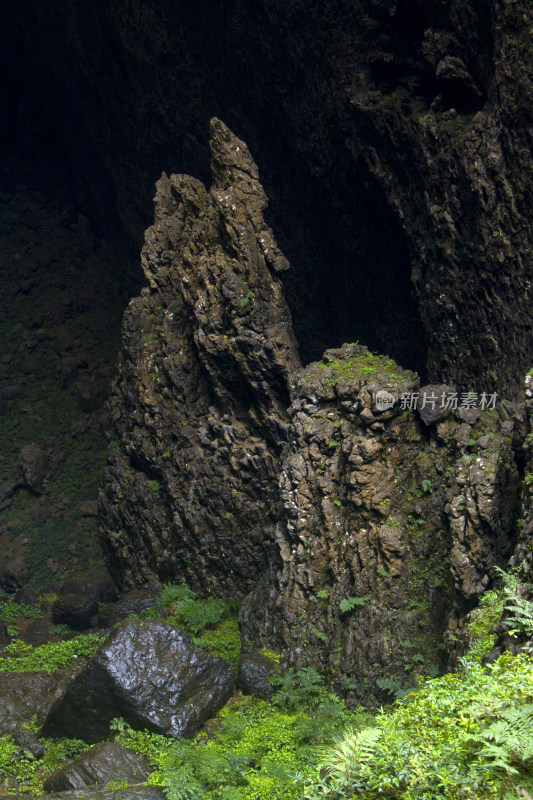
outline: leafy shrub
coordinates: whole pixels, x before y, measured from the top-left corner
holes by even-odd
[[[33,648],[26,643],[19,640],[10,644],[9,648],[18,657],[8,658],[0,658],[0,672],[27,672],[43,670],[49,672],[60,670],[74,663],[76,659],[90,657],[104,640],[96,634],[83,634],[69,640],[56,643],[49,643]]]
[[[489,654],[494,647],[495,639],[494,629],[500,620],[504,609],[504,598],[501,592],[489,589],[482,597],[477,608],[471,612],[468,630],[470,640],[469,653],[469,659],[479,662]]]
[[[216,625],[224,616],[227,612],[227,604],[222,600],[215,598],[210,598],[205,600],[185,599],[179,601],[172,606],[172,620],[183,626],[188,633],[192,634],[196,634],[208,626]]]
[[[194,741],[166,739],[160,735],[131,730],[124,721],[119,721],[117,741],[148,756],[155,768],[149,779],[149,783],[166,785],[168,800],[297,800],[301,798],[305,782],[313,775],[316,758],[316,746],[341,729],[351,717],[341,702],[330,700],[316,706],[312,715],[299,711],[293,712],[283,711],[266,702],[250,698],[244,698],[227,705],[211,723],[208,733],[200,734]]]
[[[216,625],[233,613],[234,609],[232,603],[216,598],[198,599],[196,593],[183,583],[181,584],[165,584],[155,608],[146,612],[141,616],[148,617],[153,616],[162,608],[171,608],[171,616],[167,618],[168,622],[178,625],[184,629],[189,635],[194,636],[204,629]]]
[[[224,601],[217,598],[197,599],[197,594],[185,584],[173,584],[169,583],[164,585],[156,605],[138,615],[141,618],[153,618],[159,616],[161,609],[171,609],[171,616],[166,617],[166,622],[177,626],[190,636],[196,645],[208,651],[211,655],[224,658],[236,669],[240,660],[241,640],[237,620],[238,609],[240,605],[238,601]]]
[[[303,668],[297,671],[291,669],[282,675],[271,673],[268,677],[268,681],[274,686],[279,687],[272,697],[272,703],[278,707],[290,711],[300,711],[315,704],[320,699],[325,700],[326,694],[323,678],[317,671],[311,668]]]
[[[485,593],[469,624],[470,648],[459,672],[439,678],[419,680],[418,690],[412,690],[402,702],[398,701],[391,711],[381,710],[369,726],[358,731],[350,730],[333,746],[323,752],[315,783],[308,788],[306,795],[310,800],[327,797],[331,800],[373,800],[378,795],[386,800],[496,800],[516,798],[518,789],[526,793],[533,791],[533,660],[527,651],[517,654],[505,653],[493,664],[483,666],[482,661],[494,646],[494,627],[500,621],[504,607],[512,614],[506,621],[513,633],[531,638],[533,631],[533,604],[517,595],[518,580],[500,571],[503,581],[502,589]],[[394,679],[382,679],[378,685],[398,696]]]
[[[377,793],[384,797],[406,800],[444,800],[502,798],[515,786],[531,787],[531,758],[533,754],[533,728],[527,724],[531,717],[531,699],[533,695],[533,663],[527,654],[513,655],[507,652],[494,664],[486,668],[468,661],[459,673],[423,682],[408,704],[397,706],[392,713],[382,712],[377,715],[368,735],[348,733],[344,740],[328,752],[323,763],[329,776],[310,790],[309,797],[352,797],[368,800]]]

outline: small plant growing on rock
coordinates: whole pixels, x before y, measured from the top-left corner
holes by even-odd
[[[346,613],[351,611],[355,608],[364,606],[368,601],[368,596],[364,597],[349,597],[345,598],[340,602],[339,607],[341,613]]]

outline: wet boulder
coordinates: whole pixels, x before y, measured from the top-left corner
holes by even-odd
[[[30,577],[30,573],[26,563],[24,554],[21,552],[16,552],[12,557],[6,558],[0,558],[0,588],[10,593],[15,592],[25,585]]]
[[[99,622],[101,627],[106,628],[111,627],[132,614],[138,614],[153,607],[157,604],[160,592],[149,588],[129,591],[121,597],[119,601],[101,610],[99,614]]]
[[[43,724],[52,706],[62,696],[71,677],[70,670],[59,673],[36,672],[24,673],[0,673],[0,736],[11,734],[24,723],[35,717],[38,725]]]
[[[15,602],[21,604],[25,605],[32,606],[36,604],[39,596],[37,592],[36,592],[30,588],[24,587],[26,588],[19,589],[15,594],[13,598]]]
[[[166,796],[164,789],[162,787],[146,785],[132,786],[120,789],[110,790],[96,786],[88,786],[83,788],[65,792],[41,795],[39,800],[165,800]]]
[[[40,646],[47,643],[59,640],[54,631],[54,624],[51,617],[42,617],[31,621],[25,629],[21,637],[24,641],[33,646]]]
[[[86,595],[73,593],[60,596],[52,605],[52,617],[55,624],[65,624],[78,630],[84,630],[91,627],[91,621],[96,615],[98,611],[98,602]]]
[[[44,745],[40,742],[36,734],[26,728],[22,727],[14,732],[12,737],[15,744],[20,747],[23,752],[30,755],[33,759],[39,759],[43,757],[45,753]]]
[[[232,668],[224,659],[211,657],[177,628],[159,621],[131,619],[122,622],[92,658],[83,667],[64,695],[52,710],[42,731],[44,736],[80,738],[92,744],[108,736],[110,720],[121,716],[134,728],[145,728],[178,738],[191,735],[223,706],[232,694],[235,678]]]
[[[44,783],[44,790],[54,792],[61,792],[98,784],[105,785],[114,780],[118,780],[131,784],[137,784],[145,781],[149,770],[148,760],[114,742],[104,742],[95,745],[74,760],[68,763],[55,773],[48,777]]]
[[[268,676],[271,671],[275,667],[275,663],[268,657],[260,653],[250,653],[242,656],[239,665],[237,680],[237,687],[245,694],[252,695],[267,700],[271,698],[274,688],[268,680]]]

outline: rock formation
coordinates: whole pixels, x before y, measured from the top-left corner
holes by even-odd
[[[128,724],[137,729],[145,728],[178,738],[192,735],[227,702],[234,689],[235,675],[229,663],[221,658],[214,658],[198,647],[177,627],[155,620],[141,620],[132,618],[120,623],[95,654],[80,670],[48,712],[41,734],[47,737],[61,737],[80,738],[89,743],[95,743],[109,736],[109,723],[116,717],[123,717]]]
[[[417,375],[355,343],[327,351],[319,362],[299,370],[289,314],[275,273],[288,267],[261,215],[266,202],[249,151],[219,120],[212,120],[213,186],[209,192],[193,178],[163,176],[157,185],[155,225],[147,231],[142,261],[150,287],[130,303],[124,322],[124,347],[111,406],[116,440],[104,478],[100,528],[122,585],[140,584],[156,576],[184,579],[199,591],[242,595],[258,584],[244,603],[241,618],[245,649],[279,649],[284,666],[318,666],[359,703],[384,700],[391,687],[380,681],[444,668],[463,618],[491,581],[494,565],[504,565],[513,553],[520,507],[520,448],[527,428],[523,406],[499,400],[496,393],[461,392],[445,384],[421,386]]]
[[[415,675],[444,667],[458,624],[490,583],[492,566],[505,564],[512,553],[519,506],[520,480],[513,454],[513,431],[523,423],[523,410],[508,404],[486,409],[460,407],[428,428],[406,404],[409,397],[417,396],[422,414],[423,396],[438,398],[433,386],[420,389],[415,375],[357,345],[346,345],[292,376],[288,445],[283,455],[280,475],[281,519],[276,533],[277,556],[242,611],[244,645],[278,647],[285,665],[310,665],[323,669],[357,702],[385,701],[387,694],[377,683],[388,676],[409,685]],[[377,404],[379,392],[387,392],[384,408]]]
[[[289,268],[263,218],[266,198],[247,147],[216,118],[211,123],[213,185],[208,192],[199,181],[183,176],[163,176],[157,183],[155,224],[147,232],[141,262],[150,286],[130,303],[125,315],[118,381],[111,403],[114,442],[103,482],[100,525],[118,582],[127,588],[155,577],[182,576],[196,591],[238,595],[249,590],[266,566],[277,516],[277,481],[280,453],[286,437],[289,374],[300,364],[288,310],[277,274]]]

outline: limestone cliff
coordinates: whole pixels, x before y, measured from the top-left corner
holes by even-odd
[[[417,378],[384,357],[375,357],[359,345],[346,345],[292,376],[288,443],[281,462],[280,482],[281,516],[276,535],[277,551],[270,568],[244,606],[241,619],[246,647],[270,646],[281,650],[284,664],[321,667],[357,702],[383,702],[389,695],[377,682],[394,675],[399,685],[412,685],[414,676],[444,668],[465,614],[490,584],[494,565],[504,565],[513,552],[519,507],[520,481],[513,448],[513,434],[520,436],[524,409],[507,403],[493,408],[458,408],[447,413],[437,406],[434,421],[427,426],[413,410],[402,408],[402,398],[431,396],[435,387],[419,390]],[[391,394],[391,407],[382,409],[375,402],[380,389]]]
[[[277,481],[280,452],[286,438],[289,375],[299,364],[297,348],[277,273],[289,268],[262,216],[267,202],[248,148],[217,119],[211,121],[211,138],[213,183],[209,191],[198,181],[184,176],[162,176],[157,184],[155,224],[147,231],[141,261],[150,286],[130,303],[125,315],[118,381],[110,406],[114,432],[100,505],[100,526],[117,578],[124,586],[133,586],[154,577],[182,576],[198,591],[238,595],[250,588],[266,566],[277,517]]]

